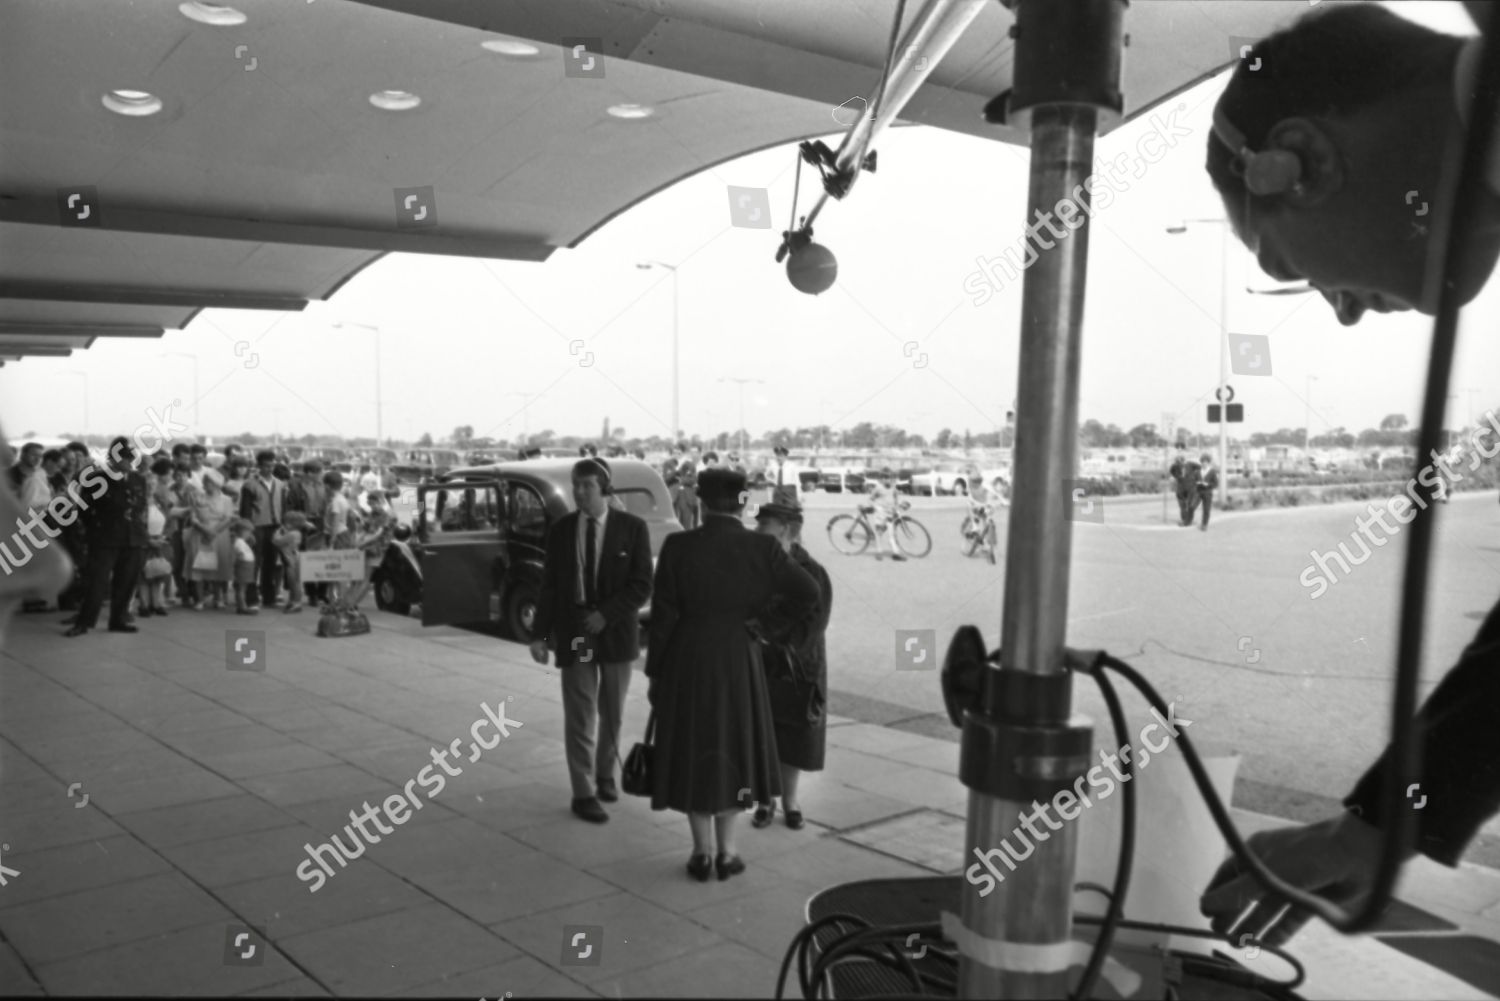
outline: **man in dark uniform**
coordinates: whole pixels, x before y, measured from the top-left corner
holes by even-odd
[[[619,793],[614,775],[625,700],[634,661],[639,657],[640,611],[652,594],[652,568],[649,530],[642,518],[610,505],[611,471],[607,461],[589,456],[573,465],[572,484],[577,510],[560,519],[548,532],[542,585],[538,597],[531,654],[538,663],[547,664],[549,648],[555,651],[562,682],[566,750],[573,795],[572,811],[581,818],[596,823],[606,823],[608,815],[599,802],[616,802]]]
[[[818,583],[772,538],[747,530],[741,519],[747,496],[746,476],[728,469],[706,469],[699,475],[698,492],[706,516],[700,529],[666,536],[656,569],[646,670],[655,723],[655,748],[652,759],[652,809],[673,809],[687,814],[694,848],[686,869],[691,877],[704,882],[715,868],[723,881],[746,869],[735,849],[736,818],[751,802],[771,802],[781,791],[775,736],[758,637],[781,634],[783,623],[809,620],[817,614]]]
[[[832,591],[829,575],[799,543],[803,517],[799,505],[762,504],[756,513],[758,531],[775,537],[794,562],[816,580],[820,594],[816,615],[810,619],[785,619],[774,610],[762,630],[765,640],[762,654],[776,738],[782,788],[782,807],[787,827],[794,830],[804,827],[798,792],[801,771],[822,771],[825,759],[827,715],[827,661],[825,635],[831,613]],[[751,823],[758,828],[769,826],[775,815],[775,803],[761,803]]]
[[[150,493],[145,477],[134,469],[135,450],[126,437],[118,437],[111,443],[107,467],[102,472],[96,469],[87,485],[97,492],[86,498],[87,548],[89,556],[86,594],[74,624],[65,635],[69,637],[81,636],[96,625],[106,592],[110,595],[109,632],[138,633],[138,627],[129,624],[126,617],[131,598],[144,564],[149,537],[147,511]]]
[[[1184,444],[1179,444],[1176,457],[1168,472],[1175,482],[1175,490],[1179,508],[1181,526],[1186,527],[1192,525],[1198,502],[1198,493],[1197,486],[1201,470],[1199,464],[1191,459],[1186,452]]]

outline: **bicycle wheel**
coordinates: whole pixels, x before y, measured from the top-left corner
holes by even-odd
[[[997,561],[997,528],[992,520],[987,525],[984,531],[984,542],[989,561],[993,566]]]
[[[975,523],[973,514],[966,514],[961,524],[960,529],[961,537],[966,540],[970,539],[972,530],[978,527]]]
[[[842,514],[831,519],[827,527],[829,538],[835,550],[845,555],[859,555],[867,549],[872,540],[872,534],[865,521],[849,514]]]
[[[893,539],[903,553],[912,558],[923,558],[930,553],[932,544],[929,532],[921,523],[908,516],[902,516],[893,525]]]

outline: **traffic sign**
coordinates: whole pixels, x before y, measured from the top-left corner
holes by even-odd
[[[1221,403],[1232,402],[1235,396],[1235,391],[1231,385],[1226,384],[1215,390],[1215,396]]]
[[[1230,423],[1236,423],[1243,422],[1243,404],[1232,404],[1227,404],[1227,412],[1223,419]],[[1221,406],[1217,404],[1208,404],[1207,409],[1207,423],[1221,423]]]

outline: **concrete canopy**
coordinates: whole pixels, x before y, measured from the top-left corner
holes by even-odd
[[[204,307],[298,310],[332,295],[345,281],[388,251],[542,261],[656,192],[708,167],[757,150],[841,131],[830,111],[856,95],[868,99],[879,79],[897,0],[237,0],[232,4],[169,0],[5,0],[0,18],[0,358],[65,354],[102,336],[152,336],[183,327]],[[1127,8],[1126,120],[1221,69],[1235,58],[1231,38],[1257,38],[1308,9],[1299,1],[1143,0]],[[995,0],[971,0],[984,9],[901,114],[901,120],[1022,145],[1026,135],[982,121],[982,106],[1010,86],[1012,13]],[[568,75],[576,42],[599,54],[599,76]],[[625,104],[651,108],[648,118],[620,118],[608,111]],[[387,110],[407,99],[392,90],[421,98],[412,109]]]

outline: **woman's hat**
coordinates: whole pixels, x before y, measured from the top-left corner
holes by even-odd
[[[740,501],[747,490],[748,482],[745,474],[730,468],[714,466],[704,469],[697,474],[697,494],[700,499],[712,503],[720,503],[732,500]]]
[[[796,524],[802,524],[804,520],[801,505],[778,503],[767,503],[759,506],[755,516],[757,522],[769,519],[777,520],[789,525]]]

